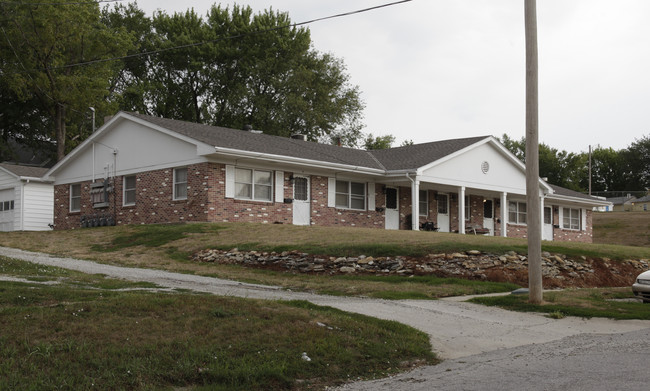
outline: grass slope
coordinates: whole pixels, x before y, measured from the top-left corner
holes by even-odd
[[[39,282],[3,282],[0,287],[0,389],[42,390],[117,389],[144,390],[155,389],[256,390],[319,389],[352,379],[382,377],[411,366],[436,362],[427,335],[397,322],[385,321],[302,302],[273,302],[181,293],[165,293],[106,289],[107,285],[122,289],[140,288],[142,284],[132,284],[50,267],[45,267],[0,257],[0,274]],[[302,359],[305,352],[311,361]],[[45,281],[58,283],[44,286]]]

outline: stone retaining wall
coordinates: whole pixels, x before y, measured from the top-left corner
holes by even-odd
[[[450,253],[430,254],[422,258],[402,257],[373,257],[369,256],[343,257],[320,256],[294,251],[289,251],[280,253],[268,252],[210,249],[195,254],[194,259],[200,262],[212,262],[224,264],[237,264],[252,267],[299,273],[308,273],[334,275],[339,274],[362,274],[411,276],[418,275],[435,275],[445,277],[458,277],[491,281],[511,282],[523,285],[527,284],[528,263],[526,256],[511,252],[501,255],[489,254],[478,251],[468,251],[464,253]],[[650,268],[650,260],[645,259],[635,260],[613,261],[609,259],[590,259],[583,257],[573,260],[563,255],[553,254],[543,252],[542,271],[545,288],[564,287],[585,287],[630,286],[638,274]]]

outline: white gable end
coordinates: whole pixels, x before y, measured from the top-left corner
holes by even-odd
[[[448,159],[444,159],[439,163],[431,165],[422,172],[421,180],[453,186],[464,186],[468,188],[479,188],[492,191],[505,192],[512,194],[526,194],[525,171],[490,143],[484,143],[476,147],[465,151]]]
[[[103,179],[107,173],[112,177],[114,173],[119,176],[139,172],[186,165],[206,161],[198,155],[196,145],[144,125],[128,120],[122,120],[90,142],[72,158],[70,162],[56,171],[55,176],[55,184],[80,182],[84,180]]]

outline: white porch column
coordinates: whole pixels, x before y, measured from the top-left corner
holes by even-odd
[[[501,234],[502,237],[507,237],[507,220],[508,214],[507,193],[505,192],[504,191],[501,195]]]
[[[458,203],[459,207],[458,216],[458,220],[459,234],[465,234],[465,186],[461,186],[459,189],[458,195],[459,199]]]
[[[415,180],[412,180],[412,231],[419,231],[419,190],[420,182],[416,176]]]
[[[539,229],[541,229],[542,235],[542,240],[544,240],[544,196],[540,196],[542,197],[539,197],[539,207],[540,211],[539,216],[539,220],[540,226],[539,224]]]

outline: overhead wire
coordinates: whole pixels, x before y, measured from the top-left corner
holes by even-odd
[[[273,27],[266,29],[253,31],[245,33],[204,41],[181,45],[122,56],[118,56],[104,59],[99,59],[71,64],[54,67],[49,67],[44,69],[53,70],[64,69],[101,63],[153,55],[169,51],[200,46],[207,44],[242,38],[249,36],[261,34],[289,28],[293,28],[315,23],[327,20],[355,15],[414,1],[415,0],[401,0],[380,5],[357,10],[318,18],[296,23],[292,23],[280,26]]]
[[[21,5],[25,6],[40,5],[79,5],[91,3],[97,3],[95,4],[106,3],[112,3],[126,1],[128,0],[93,0],[95,1],[79,2],[80,1],[74,2],[24,2],[12,1],[0,1],[0,4],[11,5]]]
[[[401,0],[357,10],[313,19],[301,22],[284,25],[225,37],[166,48],[128,55],[94,60],[55,67],[47,67],[42,70],[53,70],[64,69],[101,63],[153,55],[169,51],[200,46],[207,44],[242,38],[249,36],[262,34],[289,28],[293,28],[328,20],[345,17],[372,11],[414,1],[415,0]],[[0,1],[0,4],[58,5],[89,4],[86,2],[29,3]],[[4,34],[15,55],[18,59],[23,70],[15,73],[30,73],[20,59],[3,28],[2,29]],[[99,3],[109,3],[125,1],[126,0],[98,0],[92,2]],[[38,87],[45,96],[54,101],[54,98]],[[77,112],[83,114],[77,110],[72,109]]]

